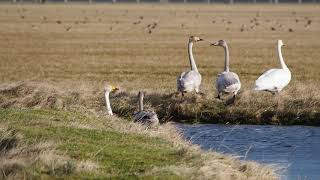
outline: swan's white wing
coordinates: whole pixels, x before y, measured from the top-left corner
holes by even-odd
[[[181,74],[180,79],[177,80],[177,87],[180,88],[180,91],[185,92],[190,92],[194,90],[196,88],[200,86],[201,82],[201,76],[198,72],[194,71],[189,71]]]
[[[229,93],[234,92],[239,90],[241,86],[240,80],[237,74],[236,74],[232,72],[224,72],[220,74],[219,75],[217,81],[217,88],[219,92],[223,92],[221,91],[227,92]]]
[[[260,80],[268,78],[273,76],[274,72],[278,71],[276,70],[281,70],[279,69],[271,69],[265,72],[258,78],[256,82]]]
[[[271,69],[263,73],[256,81],[254,90],[259,90],[276,91],[280,91],[290,82],[291,78],[291,74],[289,70],[279,69]]]

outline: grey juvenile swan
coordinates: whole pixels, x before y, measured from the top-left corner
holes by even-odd
[[[107,84],[105,87],[105,98],[107,110],[108,115],[113,115],[112,109],[110,104],[110,100],[109,98],[110,92],[114,92],[119,89],[119,88],[112,85]]]
[[[237,94],[241,87],[241,83],[239,77],[236,73],[232,72],[230,72],[229,67],[229,50],[227,44],[225,40],[220,40],[216,42],[211,44],[211,45],[216,46],[220,46],[224,48],[225,54],[225,60],[224,71],[218,75],[216,82],[216,88],[218,92],[218,94],[217,98],[219,98],[220,99],[222,94],[225,93],[229,94],[233,94],[233,101],[234,101]]]
[[[199,89],[201,82],[201,75],[198,71],[193,55],[192,51],[193,43],[201,41],[203,41],[203,39],[198,38],[200,37],[190,36],[188,46],[188,50],[189,58],[191,69],[190,71],[184,72],[177,78],[177,89],[179,93],[180,91],[183,97],[185,92],[191,92],[194,90],[198,93],[199,93]]]
[[[143,107],[143,101],[144,95],[142,91],[139,91],[138,95],[139,101],[139,110],[138,112],[134,114],[134,121],[137,122],[144,124],[148,126],[153,126],[159,124],[159,121],[157,115],[154,111],[145,111]]]

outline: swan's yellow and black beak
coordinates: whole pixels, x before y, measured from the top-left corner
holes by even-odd
[[[114,86],[113,84],[111,90],[114,91],[120,90],[119,89],[119,87]]]
[[[198,41],[203,41],[205,40],[200,38]]]

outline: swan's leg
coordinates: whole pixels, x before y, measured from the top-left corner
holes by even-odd
[[[221,99],[221,92],[218,92],[218,94],[216,98],[219,99]]]
[[[236,94],[238,93],[234,93],[233,97],[232,98],[232,104],[234,104],[236,99]]]

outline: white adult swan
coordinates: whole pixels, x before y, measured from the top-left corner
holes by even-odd
[[[286,86],[288,85],[291,79],[291,73],[286,65],[282,56],[281,47],[284,46],[282,40],[278,40],[277,43],[277,51],[281,66],[281,69],[271,69],[262,74],[256,81],[254,90],[261,91],[265,91],[272,92],[273,94],[277,92],[278,93]]]
[[[190,71],[184,72],[177,78],[177,89],[179,93],[180,91],[183,97],[185,92],[191,92],[194,90],[198,93],[199,93],[199,89],[201,82],[201,75],[198,71],[193,55],[192,51],[193,43],[200,41],[203,41],[203,39],[198,38],[200,37],[190,36],[188,46],[188,50],[189,58],[191,69]]]
[[[112,109],[110,104],[110,100],[109,98],[110,92],[114,92],[120,88],[118,88],[112,85],[107,84],[105,87],[105,98],[107,110],[108,115],[113,115]]]
[[[227,44],[225,40],[220,40],[216,42],[211,44],[211,45],[216,46],[220,46],[224,48],[225,54],[225,58],[224,71],[218,75],[216,82],[216,88],[218,92],[218,94],[217,98],[219,98],[220,99],[222,94],[226,93],[229,94],[233,94],[233,103],[234,101],[236,96],[241,87],[241,83],[239,77],[236,73],[232,72],[230,72],[229,67],[229,50]]]
[[[159,124],[159,121],[157,115],[154,111],[145,111],[143,107],[143,101],[144,95],[142,91],[139,91],[138,95],[139,101],[139,110],[138,112],[134,114],[134,121],[137,122],[144,124],[148,126],[153,126]]]

